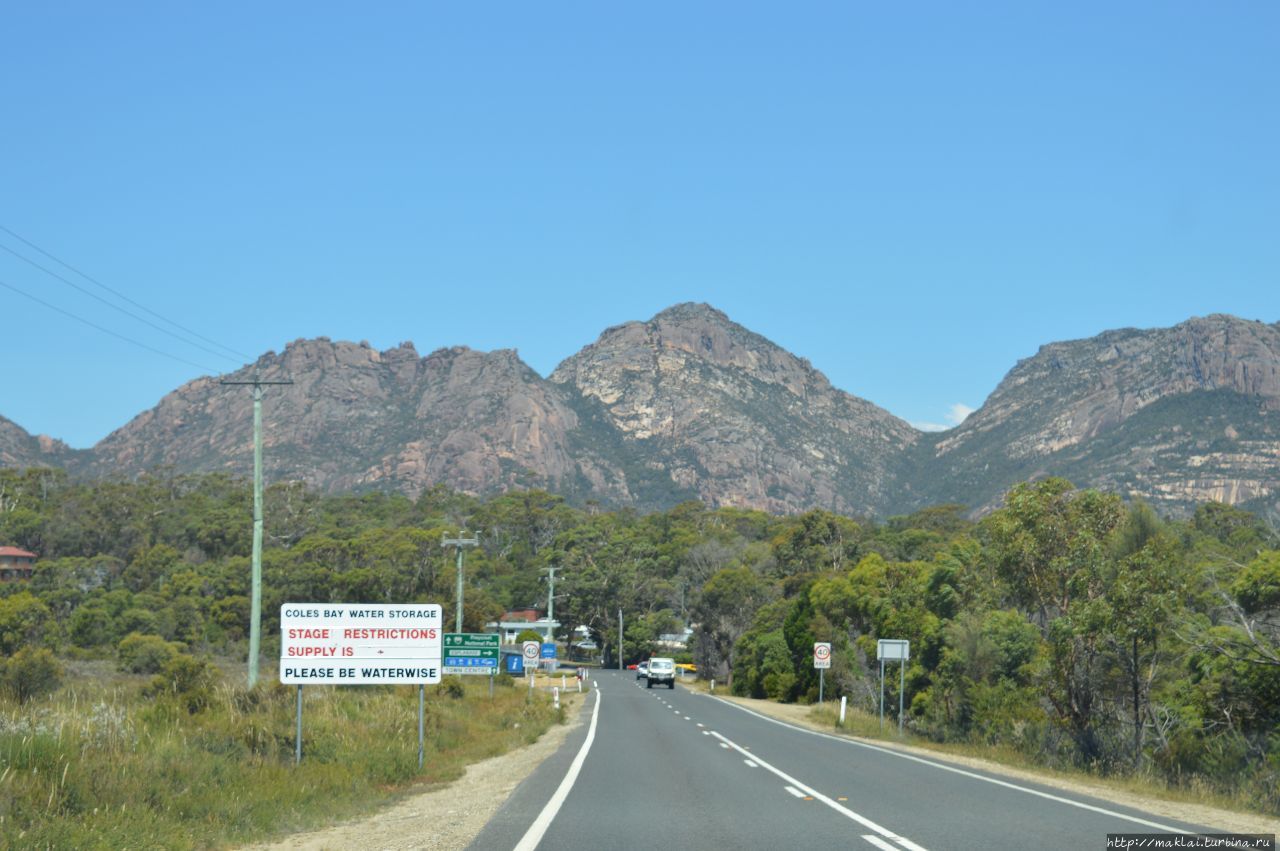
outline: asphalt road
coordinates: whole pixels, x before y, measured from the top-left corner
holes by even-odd
[[[599,672],[595,692],[582,710],[594,716],[515,791],[470,847],[476,851],[499,849],[586,851],[664,847],[672,849],[890,849],[910,851],[952,849],[1104,849],[1107,833],[1212,832],[1209,828],[1171,820],[1107,802],[791,727],[718,699],[681,688],[648,690],[629,673]]]

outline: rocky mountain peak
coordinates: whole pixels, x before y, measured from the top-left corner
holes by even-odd
[[[942,462],[940,481],[952,480],[946,499],[971,488],[984,490],[981,501],[998,499],[999,490],[990,488],[992,477],[978,470],[995,462],[1009,481],[1054,472],[1088,483],[1171,503],[1210,499],[1245,501],[1273,493],[1276,478],[1266,457],[1280,457],[1279,424],[1267,412],[1280,410],[1280,326],[1218,314],[1193,318],[1169,328],[1111,330],[1090,338],[1046,344],[1033,356],[1018,362],[983,405],[957,428],[933,439],[933,452]]]
[[[650,465],[659,465],[677,486],[690,489],[712,504],[752,505],[786,512],[813,505],[855,512],[871,511],[865,494],[890,486],[889,456],[916,440],[916,432],[909,425],[872,404],[832,388],[828,380],[809,363],[730,320],[724,313],[704,304],[681,304],[665,310],[647,321],[630,322],[606,330],[597,341],[561,363],[549,378],[601,407],[602,417],[627,440],[642,442]],[[846,477],[865,492],[849,500]]]
[[[380,352],[368,343],[317,338],[292,340],[279,352],[267,352],[228,377],[292,378],[293,385],[269,387],[263,404],[268,479],[300,479],[324,490],[395,489],[413,495],[437,483],[477,494],[531,486],[615,504],[660,508],[687,498],[785,513],[814,508],[881,516],[948,501],[990,509],[1012,483],[1052,475],[1146,499],[1176,511],[1209,499],[1250,504],[1275,499],[1280,487],[1280,327],[1220,314],[1190,319],[1171,328],[1110,330],[1090,338],[1048,344],[1015,365],[980,409],[951,431],[926,436],[877,406],[839,390],[811,365],[706,304],[686,303],[608,329],[543,380],[512,348],[486,352],[452,345],[421,356],[410,342]],[[0,417],[0,467],[64,466],[75,475],[131,475],[166,464],[179,471],[252,469],[251,405],[248,390],[204,376],[173,391],[90,450],[76,451]]]

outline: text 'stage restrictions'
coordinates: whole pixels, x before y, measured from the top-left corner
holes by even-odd
[[[346,604],[288,603],[281,606],[281,634],[280,682],[284,684],[438,684],[441,678],[442,640],[442,607],[437,604]]]

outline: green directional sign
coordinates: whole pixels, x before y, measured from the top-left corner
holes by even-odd
[[[442,673],[449,675],[490,675],[496,673],[500,662],[500,636],[495,633],[444,633],[442,647]]]

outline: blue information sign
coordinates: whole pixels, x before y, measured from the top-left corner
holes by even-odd
[[[553,659],[557,658],[556,647],[556,643],[541,643],[541,658],[546,659]]]

